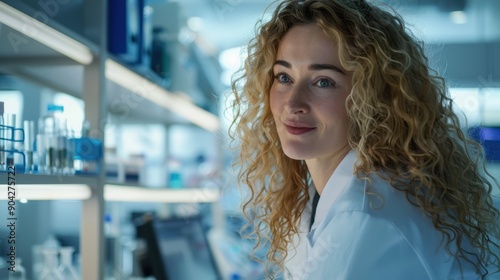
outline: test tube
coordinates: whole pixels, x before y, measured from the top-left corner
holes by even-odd
[[[12,166],[14,166],[14,155],[13,151],[15,147],[14,144],[15,131],[14,129],[16,126],[16,115],[14,114],[6,114],[6,117],[5,122],[8,127],[6,133],[6,145],[5,144],[7,151],[8,149],[6,161],[7,167]]]
[[[45,160],[46,172],[50,174],[56,173],[57,171],[56,160],[57,152],[56,154],[57,141],[57,137],[52,133],[51,133],[43,135],[45,136]]]
[[[66,131],[62,130],[61,129],[56,137],[55,155],[55,159],[56,171],[59,173],[65,173],[67,160],[66,161],[67,153],[67,142]]]
[[[41,173],[47,173],[46,156],[45,134],[40,133],[36,135],[36,146],[37,151],[36,152],[38,160],[38,172]]]
[[[29,121],[25,120],[23,124],[24,130],[24,148],[26,155],[26,172],[29,173],[33,172],[34,168],[33,163],[34,165],[33,159],[34,141],[35,133],[34,135],[35,129],[34,121]]]
[[[67,150],[66,161],[66,174],[70,175],[74,175],[75,174],[74,161],[74,141],[75,135],[74,130],[70,129],[68,131],[68,135],[66,141]]]

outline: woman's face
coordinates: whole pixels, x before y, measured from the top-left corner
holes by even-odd
[[[346,71],[341,65],[339,60],[337,43],[314,24],[294,26],[283,37],[278,48],[277,59],[273,68],[274,80],[270,92],[270,105],[284,153],[290,158],[304,160],[332,156],[346,148],[348,144],[347,138],[348,118],[345,106],[346,97],[351,93],[351,73]]]

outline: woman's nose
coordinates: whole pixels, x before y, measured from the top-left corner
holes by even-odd
[[[285,104],[285,108],[288,114],[298,114],[305,113],[309,112],[309,106],[307,100],[308,90],[306,85],[299,84],[295,84],[290,90],[289,94],[287,94],[287,99]]]

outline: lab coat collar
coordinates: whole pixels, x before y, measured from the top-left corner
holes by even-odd
[[[323,190],[316,209],[316,214],[314,222],[312,229],[314,229],[320,224],[331,207],[331,206],[343,191],[349,186],[351,182],[354,177],[354,166],[357,160],[356,152],[352,149],[344,158],[339,165],[335,170],[327,182]]]

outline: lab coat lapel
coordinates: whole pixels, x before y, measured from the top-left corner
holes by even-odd
[[[310,247],[313,247],[319,234],[327,223],[322,223],[329,210],[333,204],[342,193],[350,184],[354,177],[354,166],[357,160],[355,151],[351,150],[344,158],[328,180],[322,193],[317,206],[315,220],[311,230],[307,236],[307,239]]]

